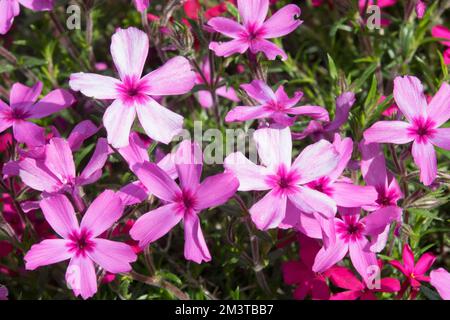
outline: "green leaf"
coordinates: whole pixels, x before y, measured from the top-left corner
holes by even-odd
[[[334,61],[330,55],[328,54],[327,53],[328,60],[328,64],[331,78],[334,80],[337,80],[338,74],[336,66]]]

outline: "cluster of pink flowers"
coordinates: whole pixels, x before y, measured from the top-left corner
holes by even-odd
[[[435,147],[450,150],[450,129],[443,126],[450,119],[450,84],[444,83],[428,103],[420,79],[412,76],[395,77],[393,92],[395,103],[406,121],[377,121],[363,133],[362,142],[340,134],[340,126],[346,122],[355,99],[354,93],[346,92],[337,98],[335,117],[331,122],[326,108],[313,105],[298,105],[304,94],[298,90],[290,98],[282,84],[275,90],[259,78],[240,86],[256,105],[236,106],[226,114],[225,122],[258,120],[259,126],[253,137],[261,161],[257,165],[240,152],[229,154],[224,161],[224,171],[202,179],[203,155],[199,144],[185,139],[176,150],[154,163],[148,155],[148,141],[132,129],[137,114],[142,131],[155,143],[169,144],[183,128],[183,117],[162,105],[160,97],[188,94],[195,85],[208,84],[210,72],[207,58],[201,63],[202,79],[189,60],[180,56],[171,58],[156,70],[143,76],[149,48],[147,33],[133,27],[117,30],[112,37],[110,50],[119,78],[91,73],[72,73],[69,87],[87,97],[107,102],[102,122],[108,136],[97,139],[93,154],[83,169],[77,168],[73,153],[78,151],[87,138],[95,136],[99,129],[89,121],[80,122],[66,139],[55,132],[47,137],[44,129],[31,121],[49,116],[76,103],[73,94],[63,89],[53,90],[38,101],[42,88],[42,82],[30,87],[17,83],[11,87],[9,104],[0,100],[0,133],[12,127],[12,137],[19,146],[18,157],[3,165],[4,179],[18,176],[26,187],[39,192],[38,199],[21,203],[23,211],[41,210],[53,236],[31,246],[25,257],[27,271],[69,259],[65,280],[76,295],[86,299],[97,293],[96,266],[112,274],[130,272],[138,255],[130,243],[109,240],[107,234],[123,221],[126,207],[157,198],[160,205],[139,217],[129,229],[129,235],[142,249],[163,237],[182,221],[184,228],[184,257],[199,264],[213,259],[201,228],[200,212],[224,204],[238,192],[256,191],[259,196],[249,209],[252,221],[259,230],[292,229],[298,233],[301,260],[285,262],[282,270],[286,284],[295,285],[294,298],[302,299],[309,295],[314,299],[376,299],[376,292],[396,293],[401,297],[409,288],[412,299],[424,282],[430,282],[444,299],[449,299],[450,275],[443,269],[434,270],[426,276],[436,257],[426,252],[415,262],[414,254],[407,243],[403,249],[403,262],[389,262],[404,275],[403,283],[394,278],[381,278],[379,286],[373,287],[370,281],[382,267],[376,255],[386,247],[391,227],[402,225],[402,211],[397,202],[404,197],[395,176],[388,170],[381,144],[411,144],[411,152],[424,186],[432,185],[438,175]],[[241,22],[216,16],[208,20],[208,26],[231,41],[212,41],[208,48],[220,57],[247,53],[251,56],[261,53],[269,60],[289,58],[284,50],[268,40],[288,35],[302,24],[299,7],[290,3],[267,18],[270,0],[236,0]],[[110,155],[117,152],[124,158],[137,180],[117,190],[105,190],[89,204],[81,188],[99,180]],[[50,10],[54,1],[0,1],[0,33],[6,33],[19,11],[19,3],[34,10]],[[195,95],[204,109],[212,106],[211,91],[200,90]],[[215,93],[234,102],[240,101],[234,90],[221,85]],[[295,155],[293,140],[304,139],[309,136],[315,141]],[[292,132],[299,117],[312,118],[305,131]],[[145,13],[150,1],[133,0],[137,10]],[[358,276],[351,269],[338,264],[347,256]],[[362,172],[362,182],[347,174],[350,170]],[[434,36],[443,38],[443,29],[435,29]],[[328,283],[345,291],[332,292]],[[0,286],[0,301],[8,292]],[[355,152],[362,157],[360,161],[351,161]]]

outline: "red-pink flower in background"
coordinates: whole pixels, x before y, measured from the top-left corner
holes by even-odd
[[[438,25],[433,27],[431,33],[434,38],[445,39],[441,41],[442,44],[448,48],[444,51],[443,56],[445,64],[450,64],[450,30],[444,26],[442,25]],[[446,39],[447,41],[444,40]]]

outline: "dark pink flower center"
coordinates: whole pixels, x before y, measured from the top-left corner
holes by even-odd
[[[327,177],[323,177],[309,183],[306,185],[310,188],[323,193],[330,196],[332,195],[333,191],[332,184],[331,186],[330,179]]]
[[[414,117],[412,124],[408,129],[408,133],[411,137],[412,135],[416,141],[420,143],[425,143],[429,140],[427,139],[433,138],[433,137],[436,132],[436,123],[432,120],[428,118],[420,117],[416,117],[415,119]]]
[[[145,81],[141,81],[141,80],[135,77],[126,77],[117,87],[117,92],[118,90],[120,100],[124,102],[127,105],[131,105],[135,103],[143,104],[148,98],[147,93],[146,95],[146,90],[148,90],[148,85]]]
[[[90,252],[94,249],[95,245],[96,244],[92,241],[92,237],[90,232],[84,229],[80,230],[82,231],[75,231],[69,236],[69,240],[71,240],[71,243],[69,245],[69,249],[71,252],[75,252],[76,255],[84,255],[88,252]]]
[[[195,210],[197,203],[198,202],[194,194],[189,190],[183,190],[176,198],[176,202],[178,203],[180,207],[180,211],[190,211]]]
[[[280,165],[277,171],[277,174],[268,176],[267,182],[272,188],[276,193],[283,194],[287,194],[295,192],[297,189],[297,185],[300,178],[299,173],[295,170],[288,170],[285,165]]]
[[[250,24],[246,26],[246,30],[242,36],[244,38],[248,41],[250,42],[254,40],[262,38],[264,31],[262,28],[257,26],[253,24]]]
[[[342,239],[346,242],[352,242],[362,238],[365,228],[364,224],[358,221],[356,217],[352,216],[351,217],[347,217],[342,221],[338,221],[336,224],[336,231],[339,235],[341,239]]]

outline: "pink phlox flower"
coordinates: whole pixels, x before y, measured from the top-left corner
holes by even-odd
[[[287,214],[287,210],[301,211],[308,213],[318,213],[326,217],[333,217],[336,212],[336,204],[329,196],[308,187],[308,183],[328,174],[337,167],[339,160],[339,155],[334,146],[327,141],[323,140],[308,146],[300,153],[293,163],[291,158],[292,150],[291,130],[287,127],[283,129],[267,128],[259,129],[254,134],[254,138],[262,165],[258,165],[250,161],[240,152],[230,154],[225,160],[224,165],[227,171],[233,172],[240,181],[239,191],[269,191],[265,196],[254,204],[250,209],[251,218],[257,227],[262,230],[278,227]]]
[[[325,238],[324,245],[317,255],[314,262],[313,271],[318,272],[323,272],[343,259],[349,253],[352,264],[364,280],[368,280],[373,274],[377,267],[377,262],[375,253],[371,251],[368,237],[375,237],[382,233],[389,224],[398,217],[394,215],[389,215],[380,211],[371,213],[362,218],[360,216],[360,208],[346,208],[340,207],[340,218],[331,218],[327,220],[322,220],[323,237]]]
[[[30,121],[32,119],[40,119],[48,116],[72,105],[75,101],[73,96],[68,91],[61,89],[57,89],[50,92],[45,97],[38,101],[43,86],[40,81],[31,88],[19,83],[15,83],[11,88],[9,106],[0,99],[0,133],[9,128],[12,127],[14,139],[20,143],[24,143],[31,147],[41,146],[45,144],[45,129],[37,125]]]
[[[0,3],[0,34],[6,34],[10,29],[13,23],[15,17],[20,14],[20,5],[34,11],[48,11],[53,9],[54,4],[54,0],[2,0]]]
[[[175,164],[179,179],[179,185],[162,169],[156,164],[149,162],[134,166],[134,172],[145,187],[163,202],[162,206],[147,213],[140,217],[130,230],[130,234],[134,240],[138,240],[141,248],[157,240],[166,234],[183,219],[185,237],[184,254],[185,258],[198,263],[211,261],[211,257],[200,226],[199,213],[205,209],[221,205],[227,201],[237,190],[239,183],[232,173],[223,173],[208,177],[200,184],[200,178],[203,164],[202,157],[202,152],[198,144],[186,140],[181,143],[176,153]]]
[[[249,97],[253,99],[257,102],[257,106],[238,106],[229,111],[225,119],[227,122],[242,121],[246,121],[256,119],[269,119],[275,123],[284,126],[292,126],[298,116],[308,116],[314,119],[325,121],[329,121],[329,116],[327,110],[323,107],[307,105],[295,107],[304,95],[301,91],[294,92],[294,98],[289,98],[285,91],[283,86],[279,86],[275,93],[266,83],[260,80],[254,80],[249,84],[244,84],[240,86],[245,90]]]
[[[287,261],[282,264],[282,270],[284,282],[289,285],[295,285],[294,298],[298,300],[303,300],[306,296],[310,295],[313,300],[328,300],[330,295],[330,291],[327,284],[325,276],[319,273],[315,273],[311,270],[313,265],[315,256],[320,249],[318,242],[299,233],[298,240],[300,247],[299,255],[300,259],[297,261]]]
[[[210,86],[211,81],[211,77],[209,59],[205,58],[200,66],[202,70],[203,75],[205,79],[198,73],[196,73],[196,84],[199,85],[205,84]],[[213,107],[213,98],[210,92],[206,90],[200,90],[196,93],[196,97],[202,107],[207,109]],[[236,102],[240,101],[235,91],[232,87],[228,87],[225,85],[216,89],[216,94],[229,100]],[[221,77],[219,80],[220,81],[224,80]]]
[[[266,21],[269,8],[269,0],[238,0],[237,3],[242,24],[230,19],[222,17],[216,17],[209,20],[208,25],[218,32],[233,40],[226,42],[211,42],[209,48],[214,51],[216,55],[228,57],[236,53],[243,53],[248,50],[255,55],[259,52],[263,52],[269,60],[274,60],[278,56],[282,56],[282,60],[286,60],[287,56],[285,52],[267,39],[282,37],[294,31],[302,22],[298,18],[302,12],[298,6],[291,4],[284,7],[275,13]]]
[[[101,100],[115,100],[107,109],[103,117],[103,123],[107,131],[108,142],[117,148],[128,146],[130,132],[136,113],[145,132],[152,139],[166,144],[170,142],[174,136],[181,132],[183,123],[183,117],[160,105],[152,96],[180,95],[189,92],[195,84],[195,74],[192,70],[188,60],[180,56],[172,58],[159,68],[142,77],[144,67],[149,49],[149,42],[147,34],[138,29],[131,27],[127,29],[120,29],[112,36],[111,53],[116,67],[118,71],[120,80],[107,76],[90,73],[76,73],[71,75],[69,85],[74,91],[81,91],[84,95]]]
[[[415,264],[414,254],[408,244],[405,244],[403,248],[402,258],[402,262],[395,260],[390,261],[389,263],[403,274],[407,278],[403,283],[400,291],[397,297],[402,297],[405,291],[410,287],[412,288],[411,297],[415,297],[417,294],[422,282],[429,282],[430,278],[427,276],[425,274],[432,266],[436,258],[434,255],[428,252],[422,255]]]
[[[339,288],[348,290],[331,295],[330,300],[377,300],[375,293],[380,292],[393,293],[400,290],[400,283],[398,279],[392,278],[384,278],[378,279],[374,278],[372,282],[368,285],[366,281],[360,281],[353,273],[350,269],[340,266],[333,266],[325,273],[329,278],[333,285]]]
[[[137,10],[142,13],[143,12],[145,12],[148,8],[150,4],[150,0],[133,0],[133,3]]]
[[[439,269],[431,271],[430,276],[430,284],[435,287],[442,299],[446,300],[450,300],[450,273],[443,268],[439,268]]]
[[[98,237],[108,229],[122,216],[124,207],[119,197],[111,190],[106,190],[95,199],[87,210],[79,224],[74,210],[69,200],[64,195],[56,195],[43,199],[40,204],[41,208],[46,219],[55,231],[62,239],[48,239],[32,246],[24,258],[27,270],[34,270],[40,267],[71,259],[66,272],[66,282],[76,296],[80,295],[84,299],[91,297],[97,292],[97,279],[94,263],[111,273],[122,273],[131,271],[131,265],[137,258],[131,247],[126,244]]]
[[[395,78],[394,83],[394,98],[399,108],[407,121],[381,121],[377,122],[364,132],[364,137],[367,142],[403,144],[412,142],[412,153],[414,161],[420,170],[420,180],[424,185],[429,186],[435,179],[437,175],[437,160],[434,145],[450,151],[450,128],[440,128],[450,117],[450,85],[444,82],[439,90],[428,104],[420,80],[415,77],[409,76]]]

